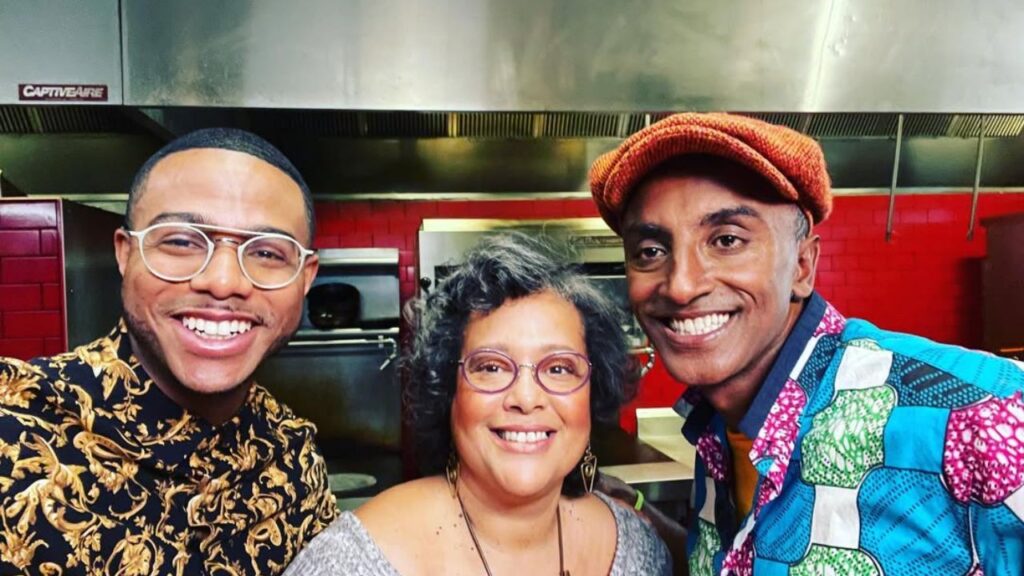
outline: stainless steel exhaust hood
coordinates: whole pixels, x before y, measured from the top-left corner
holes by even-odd
[[[619,0],[445,0],[309,0],[279,1],[133,0],[122,3],[125,104],[137,106],[205,106],[430,111],[601,111],[706,110],[816,112],[1024,112],[1024,13],[1018,0],[900,0],[821,0],[650,0],[626,2]]]
[[[41,0],[28,2],[21,0],[0,0],[0,104],[76,103],[83,104],[122,104],[122,83],[119,0]]]
[[[610,0],[446,0],[306,0],[226,1],[98,0],[94,2],[0,0],[0,166],[9,182],[26,194],[105,195],[117,203],[143,158],[172,136],[206,125],[247,127],[271,140],[293,158],[320,198],[409,197],[410,193],[585,195],[588,163],[622,139],[671,111],[692,109],[744,111],[792,127],[820,139],[839,193],[972,188],[999,190],[1024,188],[1024,34],[1024,12],[1014,0],[989,0],[980,10],[975,1],[799,0],[648,0],[626,3]],[[18,85],[43,78],[53,84],[109,83],[110,104],[125,105],[87,107],[18,100]],[[892,182],[898,140],[900,144],[898,178]],[[69,45],[61,39],[75,36],[87,38]],[[980,140],[985,164],[977,165]]]

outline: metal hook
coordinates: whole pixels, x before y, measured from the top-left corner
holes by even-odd
[[[647,374],[654,366],[656,359],[655,349],[652,346],[648,345],[643,347],[631,349],[630,354],[634,355],[647,354],[648,358],[644,365],[640,366],[639,375],[641,378]]]
[[[380,366],[378,371],[383,371],[388,366],[398,357],[398,343],[392,338],[385,338],[382,336],[378,336],[378,347],[383,349],[386,344],[391,346],[391,351]]]

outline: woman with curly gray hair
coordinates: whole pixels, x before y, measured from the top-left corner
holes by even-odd
[[[635,368],[629,357],[623,335],[621,311],[545,241],[517,233],[505,233],[485,240],[431,293],[411,307],[415,334],[408,362],[407,408],[421,466],[427,476],[387,490],[353,513],[344,514],[301,553],[286,574],[399,574],[404,576],[443,574],[669,574],[670,564],[666,548],[646,522],[592,489],[597,471],[589,443],[592,420],[612,421],[635,390]]]

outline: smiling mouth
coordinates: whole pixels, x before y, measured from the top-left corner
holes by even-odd
[[[201,318],[189,316],[179,318],[184,327],[203,338],[212,339],[227,339],[235,337],[248,332],[252,327],[252,322],[247,320],[224,320],[220,321],[208,320]]]
[[[668,319],[666,322],[667,326],[675,333],[684,336],[698,336],[708,334],[720,329],[728,322],[732,315],[728,313],[713,313],[693,318],[681,319]]]
[[[532,431],[528,432],[505,430],[492,430],[496,435],[507,442],[521,444],[535,444],[546,440],[554,435],[554,431]]]

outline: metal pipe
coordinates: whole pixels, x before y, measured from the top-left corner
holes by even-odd
[[[984,154],[984,141],[987,116],[981,115],[977,146],[975,173],[972,194],[972,198],[970,216],[967,238],[968,241],[973,240],[977,208],[980,192],[980,180]]]
[[[378,348],[383,348],[383,344],[388,344],[393,346],[397,346],[397,342],[392,338],[387,338],[381,337],[377,339],[346,339],[324,340],[311,340],[293,341],[288,344],[289,347],[305,347],[328,346],[348,346],[378,344]]]
[[[306,347],[327,346],[331,347],[342,346],[363,346],[376,344],[378,349],[383,349],[386,345],[390,346],[390,352],[378,369],[383,370],[393,361],[397,358],[398,352],[398,342],[393,338],[386,338],[382,336],[378,336],[377,340],[363,339],[333,340],[309,341],[295,341],[288,344],[289,347]]]
[[[904,118],[904,114],[900,113],[898,116],[898,121],[896,137],[896,143],[889,198],[886,232],[885,238],[887,242],[891,242],[893,231],[894,212],[895,204],[895,198],[900,160],[903,132]]]

